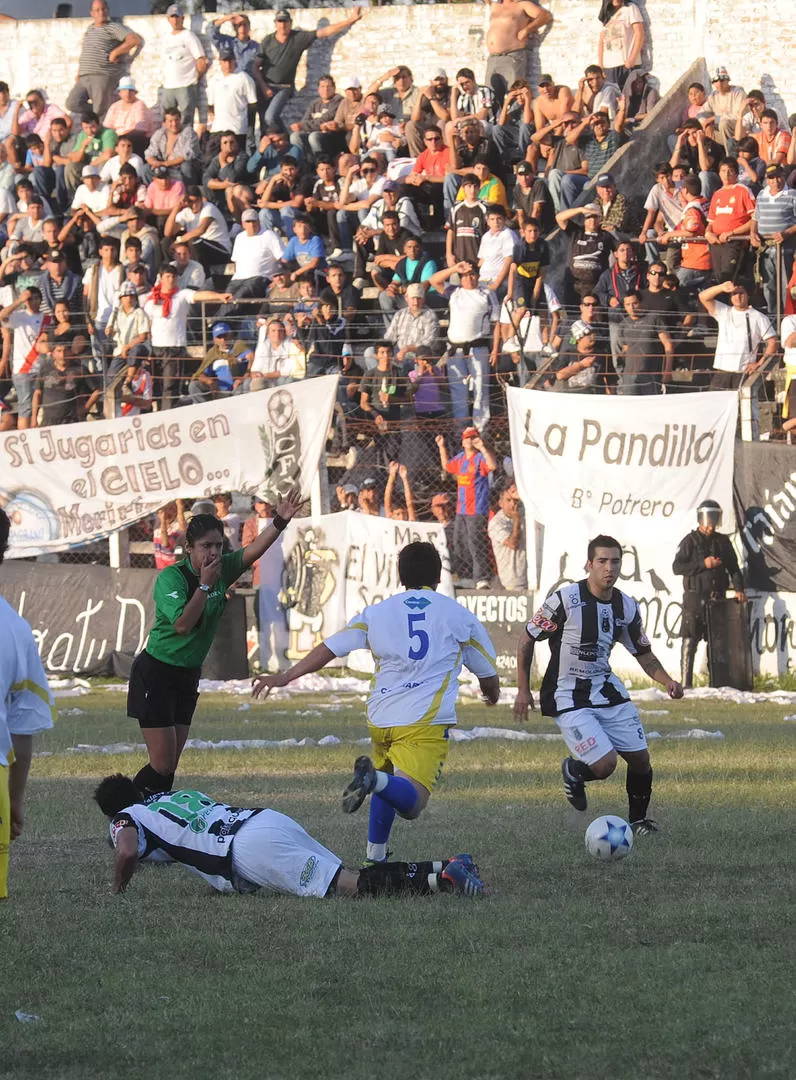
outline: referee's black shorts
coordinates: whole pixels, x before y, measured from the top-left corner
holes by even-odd
[[[198,698],[198,684],[202,668],[186,668],[168,664],[153,657],[144,650],[134,659],[129,680],[127,702],[127,715],[137,720],[142,728],[167,727],[178,725],[190,726]]]

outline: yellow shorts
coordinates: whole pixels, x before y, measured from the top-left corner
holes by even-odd
[[[420,784],[431,792],[440,776],[449,751],[448,726],[421,724],[381,728],[368,724],[372,747],[372,759],[376,769],[388,772],[400,771]]]

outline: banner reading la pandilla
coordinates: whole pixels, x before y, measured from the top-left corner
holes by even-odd
[[[263,489],[274,499],[297,482],[306,496],[317,470],[335,399],[337,376],[327,376],[259,392],[137,417],[34,429],[0,435],[0,503],[12,519],[9,558],[59,551],[103,537],[138,520],[177,497],[195,498],[226,490],[248,493]]]

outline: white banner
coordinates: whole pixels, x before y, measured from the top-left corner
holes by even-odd
[[[733,451],[737,419],[737,394],[728,391],[643,397],[580,395],[509,389],[508,400],[512,455],[516,479],[528,516],[544,526],[543,551],[538,574],[539,597],[585,575],[587,541],[601,532],[614,536],[624,548],[619,587],[638,600],[657,656],[672,673],[679,670],[679,631],[683,582],[670,569],[680,540],[696,526],[696,508],[704,498],[714,498],[723,506],[726,525],[732,520]],[[628,671],[634,670],[634,663],[616,653],[615,660]]]
[[[305,497],[316,474],[334,403],[338,377],[329,376],[217,401],[129,418],[32,429],[0,435],[0,500],[12,522],[9,558],[63,550],[101,538],[140,519],[176,497],[198,498],[222,491],[252,493],[261,488],[278,496],[298,481]]]
[[[351,617],[367,606],[401,591],[397,568],[398,552],[407,544],[418,540],[433,543],[442,557],[442,576],[439,592],[454,596],[444,526],[434,523],[405,522],[348,511],[290,522],[277,556],[282,564],[281,575],[269,551],[261,562],[260,617],[261,661],[263,667],[289,666],[305,655],[324,638],[342,628]],[[352,653],[345,663],[354,670],[372,671],[373,667],[369,652]]]

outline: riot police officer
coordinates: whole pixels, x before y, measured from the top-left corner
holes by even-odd
[[[735,552],[727,536],[716,531],[722,520],[722,508],[715,500],[705,499],[697,509],[698,527],[687,535],[680,543],[673,564],[673,573],[684,576],[684,589],[681,631],[682,636],[681,681],[685,688],[692,688],[694,660],[698,641],[707,638],[705,605],[709,600],[723,600],[731,582],[738,602],[744,601],[743,581]]]

